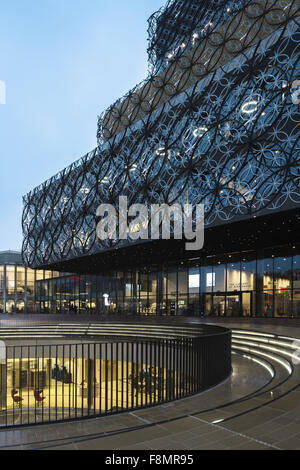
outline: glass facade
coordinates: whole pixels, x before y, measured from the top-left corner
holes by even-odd
[[[36,309],[44,313],[67,313],[80,314],[85,313],[110,314],[171,315],[246,317],[300,317],[300,248],[295,246],[271,250],[244,252],[222,255],[222,260],[216,256],[194,259],[189,262],[179,262],[175,265],[165,265],[144,269],[136,269],[129,271],[110,272],[105,275],[67,275],[52,278],[48,277],[36,281]]]
[[[39,271],[24,267],[22,263],[21,253],[17,252],[8,251],[0,253],[0,313],[33,313],[37,311],[35,302],[38,291],[35,290],[35,282],[48,278],[52,278],[58,275],[58,274],[52,271]]]

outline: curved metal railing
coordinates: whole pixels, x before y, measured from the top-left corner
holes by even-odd
[[[19,331],[6,329],[0,331],[0,338],[8,342],[5,348],[6,355],[0,366],[0,426],[7,427],[85,418],[122,412],[160,404],[188,396],[212,387],[228,377],[231,372],[231,332],[225,328],[205,325],[193,326],[115,325],[81,325],[79,330],[71,326],[61,325],[23,329]],[[27,338],[28,344],[24,346],[24,338]],[[65,339],[58,343],[58,337]],[[74,335],[78,339],[74,343]]]

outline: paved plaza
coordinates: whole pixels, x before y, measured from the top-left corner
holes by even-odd
[[[0,449],[33,449],[88,450],[92,449],[119,450],[172,450],[213,449],[217,450],[232,449],[242,450],[300,449],[300,366],[295,366],[291,374],[287,372],[283,357],[286,353],[282,352],[281,359],[269,357],[270,362],[276,371],[272,380],[264,367],[258,362],[254,362],[239,354],[233,354],[233,371],[231,377],[212,389],[194,396],[166,404],[131,412],[74,422],[60,423],[0,431]],[[272,324],[257,324],[253,321],[248,323],[223,323],[236,331],[248,330],[287,337],[300,338],[300,328],[285,327]],[[191,322],[198,321],[192,318]]]

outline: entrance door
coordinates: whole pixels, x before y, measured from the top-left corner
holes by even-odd
[[[225,314],[225,295],[213,295],[213,308],[214,316],[224,316]]]
[[[243,292],[242,295],[242,316],[247,317],[252,316],[252,292]]]
[[[205,308],[205,315],[208,316],[212,315],[213,314],[212,307],[212,295],[210,294],[205,294],[204,306]]]
[[[227,296],[227,316],[232,317],[239,317],[240,315],[241,301],[240,299],[241,295],[239,294],[237,295],[231,295]]]

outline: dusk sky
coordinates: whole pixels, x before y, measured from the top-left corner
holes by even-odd
[[[111,2],[99,0],[15,0],[12,2],[2,2],[0,21],[0,79],[6,83],[6,105],[0,105],[0,218],[1,222],[0,251],[10,249],[21,249],[22,241],[21,219],[22,213],[22,196],[41,183],[94,148],[96,144],[97,115],[147,75],[147,18],[164,4],[164,0],[115,0]]]

